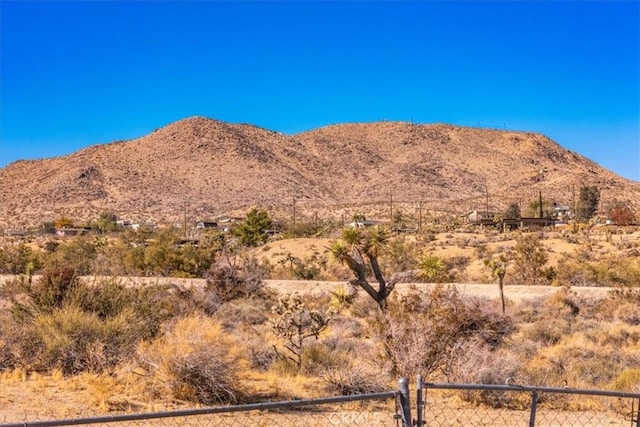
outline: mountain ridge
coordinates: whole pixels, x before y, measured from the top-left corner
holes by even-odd
[[[46,159],[16,161],[0,169],[0,228],[35,225],[64,216],[88,221],[104,211],[154,222],[181,221],[187,205],[191,216],[203,218],[259,206],[268,209],[285,209],[295,198],[307,209],[393,199],[425,203],[426,207],[456,212],[473,208],[491,192],[494,205],[503,206],[513,201],[528,202],[541,190],[547,199],[568,203],[581,185],[597,185],[603,192],[603,202],[623,201],[636,209],[640,206],[640,184],[618,176],[584,157],[563,147],[540,133],[463,127],[446,124],[421,124],[398,122],[345,123],[325,126],[291,135],[287,135],[250,124],[235,124],[200,116],[192,116],[169,124],[139,138],[94,145],[63,156]]]

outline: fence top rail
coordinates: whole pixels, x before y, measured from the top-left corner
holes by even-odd
[[[165,418],[169,418],[248,411],[257,410],[292,409],[314,405],[324,405],[359,401],[392,399],[398,395],[396,391],[341,396],[321,398],[247,404],[241,405],[209,407],[171,411],[125,414],[86,418],[68,419],[14,423],[8,424],[0,424],[0,427],[41,427],[64,426],[107,423]]]
[[[534,386],[529,386],[513,384],[502,385],[492,384],[452,384],[430,383],[422,382],[422,389],[429,389],[462,390],[480,390],[503,391],[522,391],[527,392],[552,393],[590,395],[609,397],[634,398],[640,399],[640,393],[600,390],[565,388],[561,388]]]

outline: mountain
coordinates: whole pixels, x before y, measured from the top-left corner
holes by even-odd
[[[528,203],[541,191],[545,199],[569,204],[582,185],[596,185],[601,189],[603,202],[621,200],[640,208],[640,183],[624,179],[540,134],[461,127],[441,124],[428,125],[397,122],[354,123],[329,126],[290,136],[245,124],[232,124],[201,117],[191,117],[168,125],[141,138],[93,146],[66,156],[39,160],[17,161],[0,170],[0,227],[13,228],[38,224],[64,216],[87,221],[104,211],[113,211],[121,217],[142,221],[181,221],[187,214],[193,221],[257,206],[274,210],[288,209],[295,197],[301,209],[314,210],[331,206],[379,203],[392,197],[399,202],[423,202],[425,207],[455,212],[484,207],[488,194],[492,205],[502,207],[513,201]]]

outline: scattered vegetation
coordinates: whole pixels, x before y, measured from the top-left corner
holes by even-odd
[[[514,383],[633,391],[640,387],[638,346],[640,342],[640,252],[635,237],[616,227],[599,234],[588,223],[560,232],[472,232],[461,225],[429,224],[420,235],[393,235],[381,227],[343,229],[330,240],[307,242],[304,256],[274,241],[257,248],[263,237],[242,241],[241,235],[252,231],[229,233],[206,231],[196,247],[173,228],[152,233],[128,230],[109,235],[110,216],[105,214],[102,235],[52,240],[42,245],[23,243],[0,248],[0,270],[17,275],[0,286],[0,371],[5,375],[57,375],[71,378],[85,375],[109,379],[109,384],[124,384],[135,371],[137,399],[152,401],[162,399],[208,405],[293,397],[317,393],[353,394],[392,389],[396,376],[420,374],[433,381],[504,383],[509,377]],[[278,295],[263,285],[265,277],[308,279],[310,288],[318,277],[345,280],[323,295],[292,294]],[[126,286],[118,278],[85,277],[97,271],[108,276],[134,274],[205,278],[201,287],[176,285]],[[466,296],[446,283],[464,278],[483,283],[497,281],[501,298],[494,301]],[[504,286],[559,284],[553,297],[520,302],[505,299]],[[498,394],[474,392],[460,395],[472,403],[514,408],[529,404]],[[599,300],[578,296],[575,286],[612,286],[615,290]],[[408,279],[432,283],[405,293],[392,292],[396,283]],[[570,409],[586,403],[559,400],[540,404]],[[266,227],[265,217],[256,211],[255,220]]]
[[[330,308],[324,312],[317,310],[311,310],[307,309],[299,294],[295,293],[283,296],[278,299],[278,303],[271,309],[275,317],[271,322],[271,329],[274,334],[282,340],[281,346],[286,350],[286,354],[278,353],[295,363],[298,369],[302,368],[303,356],[307,341],[310,337],[318,340],[320,333],[326,329],[330,322],[334,313],[333,308]]]

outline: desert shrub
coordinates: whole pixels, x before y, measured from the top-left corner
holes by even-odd
[[[608,297],[594,308],[598,315],[610,321],[618,319],[630,325],[640,325],[640,287],[629,287],[619,286],[608,293]]]
[[[374,301],[368,298],[360,298],[358,293],[355,298],[349,310],[352,316],[356,318],[362,319],[366,319],[374,316],[377,312],[377,306]]]
[[[45,262],[45,267],[54,268],[59,266],[62,268],[71,268],[76,275],[89,275],[92,271],[92,266],[97,254],[97,247],[96,242],[87,237],[79,236],[67,242],[60,244],[54,252],[50,253]]]
[[[302,363],[300,367],[300,373],[311,376],[315,376],[324,371],[348,364],[349,360],[346,354],[342,353],[333,349],[321,342],[314,342],[304,347],[302,351]]]
[[[73,269],[59,266],[47,267],[40,278],[35,283],[22,277],[16,279],[8,282],[2,287],[0,296],[7,299],[10,303],[11,309],[16,317],[27,317],[36,312],[50,312],[61,308],[73,298],[74,291],[81,285]]]
[[[313,280],[319,277],[320,269],[318,266],[308,264],[305,262],[300,262],[294,267],[293,272],[296,279],[303,280]]]
[[[610,291],[609,295],[611,299],[619,301],[625,301],[633,303],[640,304],[640,287],[618,287]]]
[[[20,243],[16,245],[7,245],[0,248],[0,274],[29,274],[38,269],[41,264],[41,255],[23,243]]]
[[[247,338],[246,336],[243,340],[246,350],[246,356],[248,357],[251,368],[264,372],[271,368],[273,364],[277,359],[278,355],[272,346],[267,343],[261,336]]]
[[[434,288],[426,295],[413,294],[395,299],[387,314],[380,317],[378,322],[374,327],[392,364],[396,374],[411,376],[419,373],[427,377],[443,369],[452,357],[452,350],[462,341],[477,337],[490,346],[494,347],[500,344],[503,339],[513,331],[513,325],[510,319],[496,312],[483,300],[462,298],[455,287],[445,287],[440,285]]]
[[[219,303],[230,301],[237,298],[247,297],[256,293],[262,289],[263,283],[264,271],[256,258],[246,256],[244,257],[224,257],[211,267],[205,275],[206,283],[206,291],[211,294],[221,302]]]
[[[615,318],[619,319],[624,322],[630,325],[640,325],[640,304],[629,302],[622,302],[616,306],[614,314]]]
[[[416,243],[403,237],[390,239],[387,247],[386,247],[381,260],[386,271],[400,272],[412,270],[416,268],[418,264],[417,260],[419,251]]]
[[[611,388],[615,390],[631,392],[640,392],[640,368],[627,368],[622,371],[614,380],[611,384]]]
[[[239,325],[260,325],[265,323],[268,319],[268,315],[269,309],[274,301],[268,298],[259,298],[254,296],[247,298],[240,298],[221,306],[215,313],[215,318],[219,320],[225,328],[232,329]]]
[[[356,338],[359,339],[364,337],[366,329],[362,322],[352,316],[336,314],[332,320],[331,327],[328,331],[328,336],[340,339]]]
[[[179,319],[168,328],[165,334],[150,343],[143,343],[138,347],[139,362],[149,370],[149,390],[157,396],[171,396],[177,399],[205,404],[236,403],[243,399],[243,393],[238,387],[238,373],[242,366],[241,349],[224,331],[219,323],[202,315]]]
[[[136,294],[139,292],[139,288],[128,288],[123,285],[116,279],[109,279],[95,283],[93,286],[79,286],[73,297],[73,302],[80,306],[85,311],[95,313],[102,319],[114,316],[126,309],[135,307],[138,299]]]
[[[522,375],[522,369],[524,362],[514,352],[503,349],[493,350],[478,340],[471,340],[461,344],[457,351],[458,357],[453,360],[446,373],[448,380],[455,383],[474,384],[515,384],[525,380]],[[462,390],[459,394],[464,401],[496,408],[525,409],[530,405],[529,397],[521,394],[491,390]]]
[[[606,265],[604,275],[609,286],[638,286],[640,283],[640,258],[619,257],[611,257],[606,260]]]
[[[90,285],[80,285],[75,290],[69,305],[76,306],[88,313],[95,313],[100,319],[107,320],[126,312],[133,313],[136,323],[143,323],[142,339],[152,339],[158,334],[163,323],[171,318],[191,312],[201,306],[202,302],[190,291],[182,291],[171,285],[128,287],[115,279],[105,279]]]
[[[179,296],[169,292],[169,287],[126,287],[114,280],[100,281],[90,285],[78,280],[72,270],[54,266],[46,270],[42,278],[32,285],[21,279],[9,287],[11,306],[3,315],[6,320],[0,336],[3,366],[18,366],[41,371],[58,369],[66,375],[85,371],[98,372],[111,369],[121,361],[131,358],[139,341],[154,338],[159,331],[163,322],[179,314]],[[191,301],[185,305],[194,306]]]
[[[556,344],[566,336],[571,333],[576,322],[576,316],[579,315],[583,301],[568,289],[566,288],[557,292],[553,295],[538,302],[531,316],[525,320],[529,323],[524,325],[520,328],[521,334],[524,340],[530,340],[544,346],[548,346]]]
[[[386,376],[382,375],[378,372],[373,372],[361,366],[353,366],[349,364],[342,365],[333,367],[326,369],[320,374],[320,378],[327,392],[338,395],[350,395],[381,392],[391,389],[388,383]]]
[[[640,344],[640,328],[617,324],[617,325],[601,332],[598,342],[603,346],[612,346],[615,348],[632,348]]]
[[[120,361],[131,358],[135,353],[135,348],[144,329],[137,321],[133,312],[125,312],[104,322],[96,314],[84,312],[71,306],[48,313],[38,313],[31,324],[23,330],[25,339],[20,344],[20,353],[24,355],[19,362],[24,368],[45,371],[58,369],[65,375],[76,374],[83,371],[100,372],[115,367]]]
[[[469,257],[465,256],[454,256],[446,259],[446,262],[449,269],[455,268],[458,269],[463,269],[467,267],[469,265],[470,261]]]
[[[41,277],[31,288],[30,296],[38,311],[49,311],[53,309],[60,308],[71,298],[71,293],[79,286],[79,281],[74,270],[67,267],[56,266],[45,269]]]
[[[583,256],[566,257],[566,256],[559,261],[557,270],[556,283],[565,286],[636,286],[640,281],[640,262],[639,258],[613,256],[597,261],[592,260]]]
[[[326,260],[319,256],[319,254],[315,254],[307,258],[303,259],[294,256],[288,251],[284,253],[279,253],[276,255],[284,255],[277,263],[279,268],[276,271],[276,276],[270,275],[273,278],[280,278],[289,279],[294,278],[300,280],[310,280],[317,279],[321,272],[321,266],[326,264]]]
[[[585,342],[581,333],[567,337],[557,344],[547,349],[529,362],[524,369],[525,374],[529,379],[530,383],[551,386],[567,385],[571,387],[584,388],[601,388],[613,381],[616,377],[632,360],[610,346],[601,346],[593,343]]]
[[[513,251],[512,258],[512,263],[514,272],[514,276],[520,284],[533,285],[538,285],[548,283],[543,268],[546,264],[548,260],[548,254],[537,234],[531,233],[526,233],[517,238]]]
[[[297,222],[294,228],[293,224],[288,225],[282,233],[282,238],[288,239],[288,238],[311,237],[315,235],[320,232],[323,228],[323,224],[319,224],[317,227],[315,222]]]
[[[540,321],[536,322],[523,328],[522,329],[525,338],[538,343],[544,346],[548,346],[558,343],[566,334],[570,332],[570,323],[564,319],[552,319],[554,320]]]
[[[589,263],[569,259],[565,257],[559,261],[555,280],[555,284],[562,286],[604,286],[598,280],[595,272]]]
[[[477,259],[483,259],[488,258],[492,255],[492,251],[486,244],[482,243],[476,246],[474,252]]]
[[[22,323],[16,322],[12,315],[7,311],[0,311],[0,323],[2,326],[0,329],[0,372],[16,369],[20,364],[21,360],[28,355],[21,352],[22,344],[29,339]]]

